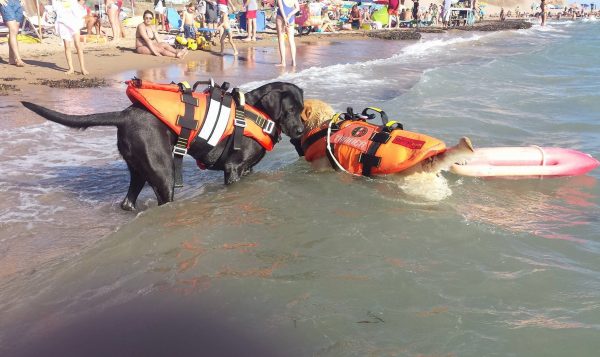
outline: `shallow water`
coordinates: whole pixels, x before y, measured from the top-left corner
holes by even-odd
[[[600,239],[598,169],[587,176],[557,179],[483,180],[445,174],[441,180],[408,182],[357,179],[334,173],[314,173],[285,140],[258,165],[255,173],[232,187],[222,187],[222,173],[200,171],[186,159],[185,186],[175,203],[157,208],[150,190],[143,191],[139,216],[123,212],[117,207],[126,190],[128,174],[116,150],[114,129],[75,131],[40,121],[19,108],[0,134],[1,220],[0,350],[2,355],[227,355],[344,356],[481,355],[595,356],[600,348]],[[237,61],[225,56],[220,63],[203,62],[117,76],[117,80],[135,76],[163,81],[203,78],[210,72],[248,89],[276,78],[301,85],[307,97],[324,99],[339,109],[377,105],[413,131],[421,131],[453,143],[462,135],[470,136],[475,146],[517,146],[530,145],[571,147],[599,157],[600,76],[598,22],[564,22],[529,30],[486,34],[430,35],[417,43],[401,44],[371,40],[303,46],[297,71],[283,74],[269,65],[278,58],[274,49],[252,49]],[[80,113],[128,106],[121,87],[78,91],[57,90],[26,93],[52,107]],[[16,103],[7,103],[0,113],[15,113]]]

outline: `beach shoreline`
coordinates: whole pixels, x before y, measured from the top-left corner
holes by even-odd
[[[126,37],[114,43],[101,44],[93,43],[84,45],[86,66],[91,73],[87,77],[79,74],[79,64],[75,63],[76,75],[66,75],[67,67],[62,44],[56,37],[44,38],[41,44],[20,43],[21,54],[27,66],[21,68],[7,65],[8,48],[6,44],[0,45],[0,96],[17,96],[31,87],[54,82],[54,86],[61,86],[55,81],[90,79],[87,86],[102,86],[114,84],[114,75],[131,70],[140,70],[163,67],[188,61],[221,59],[222,55],[218,53],[219,45],[213,47],[212,51],[190,51],[184,60],[136,54],[135,49],[135,28],[126,28]],[[321,41],[349,41],[375,38],[393,40],[418,40],[422,33],[462,32],[466,29],[453,29],[447,30],[440,27],[428,27],[418,29],[406,28],[395,30],[363,31],[346,31],[325,34],[317,33],[296,37],[296,42],[300,46]],[[531,27],[531,23],[524,20],[511,20],[503,22],[495,20],[485,20],[468,29],[472,31],[500,31]],[[276,47],[277,41],[275,32],[259,33],[259,40],[251,43],[242,41],[243,35],[236,35],[234,41],[238,49]],[[224,56],[233,56],[231,49],[226,46]],[[69,83],[63,85],[68,88]]]

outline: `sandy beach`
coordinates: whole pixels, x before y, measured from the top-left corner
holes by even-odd
[[[8,65],[8,43],[0,43],[0,95],[18,95],[19,91],[26,90],[31,86],[65,79],[76,80],[85,78],[79,73],[79,65],[74,52],[74,65],[76,73],[72,75],[66,75],[67,67],[62,41],[56,36],[45,37],[40,44],[19,43],[21,55],[27,65],[22,68]],[[135,54],[135,27],[125,27],[126,37],[106,44],[90,43],[84,44],[86,66],[90,73],[87,82],[81,86],[111,85],[108,83],[99,81],[112,75],[133,69],[141,70],[166,66],[179,62],[206,60],[212,58],[220,58],[219,45],[212,47],[211,51],[191,50],[184,59],[177,59]],[[393,40],[411,40],[420,39],[421,33],[440,32],[448,31],[436,26],[417,29],[408,28],[385,30],[340,31],[336,33],[313,33],[302,36],[296,36],[296,43],[300,46],[307,43],[315,43],[321,41],[348,41],[364,39],[371,37]],[[530,27],[529,23],[524,20],[501,22],[494,19],[477,23],[474,27],[448,30],[452,32],[464,30],[480,30],[490,31]],[[243,42],[244,34],[234,34],[234,41],[238,49],[269,47],[277,47],[277,39],[275,31],[270,31],[259,33],[257,42]],[[233,56],[231,48],[226,44],[224,56]],[[147,5],[143,2],[135,12],[141,13]],[[107,28],[102,28],[107,34],[111,31]]]
[[[43,39],[41,44],[20,43],[20,52],[27,66],[22,68],[7,65],[8,47],[7,43],[0,44],[0,85],[11,85],[15,87],[6,87],[5,94],[11,94],[19,95],[14,90],[25,90],[31,85],[38,85],[41,80],[82,79],[75,53],[74,57],[75,75],[66,76],[67,66],[62,42],[57,36],[51,36]],[[110,75],[123,72],[132,69],[146,69],[166,66],[179,62],[203,60],[211,58],[220,58],[218,42],[210,51],[195,50],[189,52],[185,59],[178,59],[135,54],[135,28],[126,28],[126,38],[104,44],[88,43],[84,45],[86,66],[90,72],[87,78],[105,79]],[[367,38],[369,31],[345,31],[331,34],[321,34],[313,33],[307,36],[296,36],[296,44],[317,42],[321,40],[350,40]],[[258,33],[258,40],[251,43],[242,41],[246,34],[234,34],[234,41],[237,47],[242,50],[249,47],[277,47],[277,34],[273,31]],[[225,56],[233,56],[230,45],[226,44],[225,49]],[[399,30],[406,33],[414,31],[409,29]],[[110,32],[108,28],[103,28],[105,32]]]

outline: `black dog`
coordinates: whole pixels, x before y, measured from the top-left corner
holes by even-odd
[[[140,104],[134,104],[122,111],[84,115],[69,115],[60,113],[29,102],[21,102],[24,106],[47,119],[74,128],[86,128],[92,126],[117,126],[118,148],[130,171],[130,185],[126,196],[120,206],[125,210],[135,210],[136,199],[147,181],[156,194],[159,206],[174,200],[175,175],[172,152],[178,136]],[[275,82],[260,87],[244,95],[246,103],[266,113],[284,133],[293,139],[299,139],[303,133],[304,127],[300,117],[303,106],[303,90],[291,83]],[[188,154],[215,170],[222,170],[225,174],[225,184],[231,184],[250,172],[252,167],[262,159],[266,151],[259,143],[252,139],[244,136],[240,150],[230,151],[228,155],[222,155],[228,140],[223,140],[215,147],[196,141],[189,147]]]

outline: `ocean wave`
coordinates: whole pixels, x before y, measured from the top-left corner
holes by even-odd
[[[406,46],[398,53],[390,57],[370,60],[361,62],[338,64],[320,67],[311,67],[295,73],[286,73],[272,79],[249,82],[240,87],[244,90],[248,90],[276,80],[290,82],[305,88],[341,88],[348,87],[348,82],[353,87],[358,87],[367,90],[371,88],[378,88],[389,85],[389,79],[382,76],[373,75],[381,71],[381,67],[395,66],[416,57],[420,60],[424,57],[432,56],[447,47],[478,41],[486,35],[475,34],[468,37],[461,37],[425,40]]]

